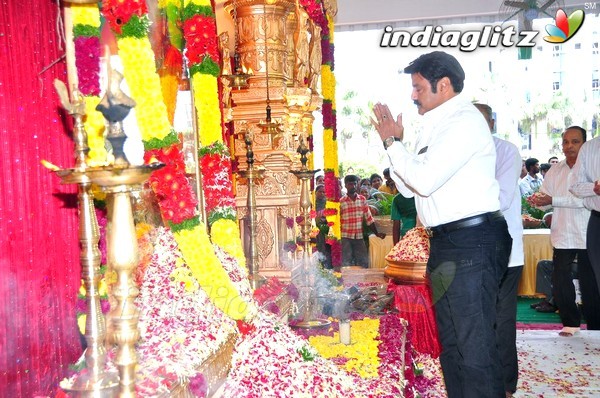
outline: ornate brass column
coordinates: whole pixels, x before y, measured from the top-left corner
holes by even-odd
[[[86,364],[92,375],[81,374],[74,384],[63,389],[83,397],[97,397],[114,396],[117,386],[120,398],[135,397],[135,370],[137,363],[135,344],[139,338],[138,313],[134,301],[138,294],[132,275],[138,263],[137,245],[130,192],[139,189],[153,171],[165,165],[160,163],[138,166],[130,166],[123,150],[125,135],[122,129],[122,122],[135,102],[120,90],[122,75],[109,67],[109,88],[97,107],[109,123],[109,133],[106,138],[110,141],[116,164],[99,167],[86,167],[85,160],[87,141],[84,136],[81,120],[75,121],[78,132],[76,139],[77,148],[76,153],[77,163],[75,168],[55,170],[63,184],[80,184],[81,211],[85,211],[82,254],[87,269],[84,273],[89,306],[86,327],[86,339],[93,347],[86,355]],[[116,272],[117,283],[111,286],[111,296],[116,301],[109,312],[108,341],[117,344],[116,364],[119,372],[119,382],[118,387],[112,378],[101,374],[105,364],[105,350],[100,342],[104,340],[104,329],[100,312],[98,293],[99,274],[97,270],[100,261],[97,246],[97,223],[94,216],[88,215],[93,209],[88,189],[91,184],[96,184],[108,193],[109,226],[107,230],[107,248],[109,272]],[[72,114],[82,116],[85,112],[85,104],[82,98],[70,104],[63,84],[61,98],[64,107]]]
[[[69,386],[60,386],[67,392],[73,396],[82,397],[88,396],[105,397],[113,396],[116,392],[118,387],[118,375],[113,372],[107,372],[105,368],[106,362],[106,350],[105,346],[106,330],[104,317],[101,310],[99,290],[101,254],[98,248],[100,235],[91,190],[91,181],[86,174],[88,167],[86,163],[86,156],[89,151],[87,136],[82,119],[85,114],[85,102],[75,87],[72,92],[73,101],[69,101],[69,96],[66,86],[60,81],[56,80],[54,84],[59,95],[63,106],[74,119],[74,127],[73,136],[75,144],[75,168],[63,176],[57,171],[62,183],[68,184],[72,183],[77,184],[78,192],[79,241],[80,251],[81,275],[86,292],[86,321],[84,338],[87,346],[84,355],[85,359],[86,371],[81,373]],[[73,170],[78,170],[82,173],[80,178],[70,181]]]
[[[264,178],[265,169],[254,168],[254,156],[252,148],[253,138],[253,134],[247,131],[244,135],[244,140],[247,148],[246,153],[247,169],[237,173],[242,177],[246,179],[246,184],[248,188],[247,195],[247,232],[246,239],[248,251],[247,260],[249,275],[249,280],[253,290],[261,286],[265,279],[259,275],[258,271],[259,265],[259,259],[256,236],[256,223],[257,219],[256,208],[256,202],[254,190],[254,182],[255,180]]]
[[[294,238],[292,229],[286,227],[286,221],[297,215],[300,192],[300,181],[290,174],[288,170],[301,168],[296,152],[297,138],[311,130],[306,124],[306,114],[321,107],[321,99],[309,86],[313,74],[309,61],[311,49],[311,38],[309,18],[305,10],[294,0],[229,0],[224,7],[233,19],[237,40],[235,51],[244,70],[251,71],[247,88],[230,91],[233,105],[231,115],[235,132],[250,131],[253,136],[254,165],[265,169],[264,178],[261,184],[253,188],[256,199],[256,242],[261,274],[267,276],[271,275],[289,280],[291,266],[282,250],[285,242]],[[238,208],[238,216],[242,225],[246,222],[248,186],[241,182],[236,187],[236,201]],[[245,142],[240,138],[236,138],[231,152],[243,169],[246,163]],[[265,127],[267,105],[274,123],[279,123],[283,133],[270,135],[262,134],[260,126]]]

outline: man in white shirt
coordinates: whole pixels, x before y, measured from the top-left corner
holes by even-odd
[[[540,172],[540,167],[538,159],[534,158],[530,158],[525,161],[525,167],[527,171],[527,175],[519,182],[519,186],[521,194],[521,196],[529,196],[538,191],[541,186],[543,181],[543,177],[537,174]]]
[[[496,151],[489,128],[481,114],[461,92],[463,88],[465,75],[460,63],[449,54],[439,51],[419,56],[403,72],[411,74],[413,89],[412,98],[424,120],[424,129],[418,140],[415,153],[411,153],[402,142],[404,129],[401,114],[394,120],[387,105],[377,103],[373,109],[376,120],[371,120],[384,143],[391,165],[390,171],[398,189],[405,197],[414,196],[419,218],[430,234],[430,254],[427,271],[432,288],[439,336],[442,349],[440,357],[448,397],[505,397],[505,392],[494,327],[496,320],[496,302],[501,278],[506,269],[511,248],[511,241],[506,222],[500,210],[498,183],[495,178]]]
[[[518,358],[516,342],[517,296],[518,283],[522,273],[524,261],[523,238],[523,227],[521,213],[521,199],[519,185],[522,162],[518,149],[515,145],[507,141],[494,137],[494,142],[496,149],[496,170],[495,175],[500,187],[500,208],[505,217],[512,240],[512,247],[508,267],[501,280],[496,308],[497,315],[496,330],[497,345],[502,363],[505,390],[508,396],[512,396],[517,389],[518,377]],[[476,103],[475,105],[483,115],[491,131],[494,131],[494,121],[491,107],[485,104]]]
[[[587,228],[586,245],[589,259],[592,267],[593,275],[589,276],[588,280],[594,282],[600,291],[600,154],[600,136],[584,143],[579,152],[576,163],[572,171],[574,178],[570,191],[577,196],[583,199],[583,204],[591,213]],[[582,282],[587,283],[580,278],[580,287]],[[587,328],[590,329],[590,324],[588,320]]]
[[[582,300],[582,311],[589,329],[600,329],[600,297],[597,284],[589,282],[595,280],[586,249],[586,233],[590,215],[590,211],[584,207],[583,200],[573,195],[568,189],[576,182],[573,167],[576,163],[579,151],[586,139],[586,131],[578,126],[571,126],[564,131],[562,141],[562,148],[566,159],[552,166],[548,172],[539,192],[531,197],[531,202],[538,207],[550,206],[554,207],[551,228],[551,239],[553,250],[552,292],[563,326],[560,336],[571,336],[580,330],[581,315],[576,302],[575,288],[572,281],[572,263],[576,256]]]

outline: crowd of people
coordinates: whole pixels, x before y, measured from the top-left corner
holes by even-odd
[[[340,202],[341,215],[343,265],[368,266],[362,233],[363,224],[382,239],[383,234],[377,231],[368,201],[380,195],[393,194],[394,243],[398,241],[404,232],[420,222],[430,236],[430,254],[427,266],[427,276],[432,292],[439,338],[442,348],[440,359],[448,397],[511,397],[517,389],[518,371],[516,340],[517,285],[524,265],[523,241],[522,196],[533,206],[541,208],[552,207],[551,239],[553,247],[552,291],[563,325],[560,336],[573,336],[579,329],[583,314],[589,330],[600,330],[600,156],[600,137],[586,142],[586,131],[578,126],[567,127],[562,136],[563,161],[553,157],[541,166],[535,157],[522,161],[516,146],[492,136],[494,121],[491,108],[485,104],[474,104],[462,93],[465,77],[464,69],[454,57],[444,52],[437,51],[420,56],[403,69],[412,79],[412,99],[423,119],[424,129],[417,139],[414,151],[405,146],[402,116],[393,117],[387,105],[378,103],[374,106],[372,123],[379,134],[389,159],[390,167],[383,170],[383,178],[377,174],[362,180],[354,174],[346,175],[344,181],[346,192]],[[577,261],[582,300],[581,313],[575,301],[571,270],[573,261]]]

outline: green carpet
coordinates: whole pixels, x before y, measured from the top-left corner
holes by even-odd
[[[517,305],[517,322],[524,323],[561,323],[559,315],[556,313],[542,313],[538,312],[534,309],[530,308],[530,304],[539,302],[543,299],[537,298],[531,298],[519,297]]]

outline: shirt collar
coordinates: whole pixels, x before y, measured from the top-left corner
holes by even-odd
[[[431,110],[424,114],[424,120],[427,124],[434,125],[439,123],[446,118],[457,109],[463,106],[469,102],[465,96],[461,93],[460,93],[455,96],[451,98],[437,107]]]

